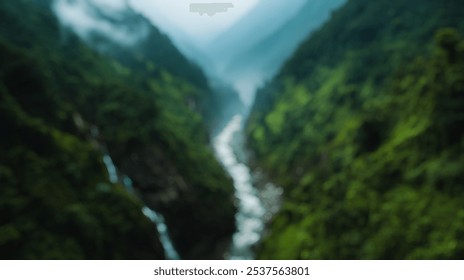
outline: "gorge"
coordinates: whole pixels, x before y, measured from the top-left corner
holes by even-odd
[[[0,147],[0,259],[355,259],[462,259],[464,255],[464,194],[462,187],[464,168],[464,3],[456,0],[378,0],[300,0],[289,3],[278,0],[234,1],[234,8],[210,18],[188,13],[185,21],[156,10],[162,2],[135,0],[14,0],[0,3]],[[186,1],[163,3],[175,7]],[[185,30],[175,25],[182,20]]]

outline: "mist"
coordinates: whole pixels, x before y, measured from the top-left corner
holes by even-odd
[[[262,0],[231,0],[223,2],[233,3],[234,7],[230,9],[225,13],[222,13],[211,16],[205,15],[201,16],[197,13],[191,13],[188,6],[192,3],[212,2],[210,1],[178,0],[173,1],[155,0],[129,0],[130,6],[148,18],[159,28],[170,36],[175,41],[189,40],[189,43],[203,49],[209,44],[218,36],[233,25],[243,17],[255,6]]]
[[[148,30],[147,25],[134,24],[130,25],[125,23],[127,16],[127,11],[129,7],[126,1],[122,0],[111,1],[107,0],[94,0],[90,1],[84,0],[55,0],[53,4],[53,8],[59,20],[62,25],[72,29],[77,35],[86,41],[91,41],[94,35],[103,36],[115,42],[125,46],[132,46],[147,36]]]
[[[274,76],[286,59],[309,33],[314,30],[330,17],[331,11],[342,4],[346,0],[297,0],[289,2],[281,0],[229,0],[234,6],[225,12],[209,16],[191,12],[188,6],[193,2],[189,0],[165,1],[157,0],[55,0],[54,9],[62,24],[71,28],[83,39],[89,41],[94,34],[102,35],[125,46],[133,45],[144,39],[148,32],[146,24],[135,24],[129,20],[125,20],[128,11],[141,14],[170,38],[174,44],[183,54],[202,68],[210,80],[219,80],[233,87],[247,107],[252,106],[257,89]]]
[[[285,61],[309,33],[315,30],[330,18],[331,12],[342,5],[346,0],[296,0],[292,1],[274,0],[255,0],[251,1],[235,0],[227,1],[235,5],[225,13],[216,14],[212,17],[189,12],[188,7],[192,0],[181,0],[168,2],[159,0],[130,0],[131,6],[149,19],[172,39],[177,48],[181,50],[186,56],[200,65],[210,79],[219,79],[233,87],[238,93],[243,103],[248,107],[253,104],[256,90],[274,76]]]

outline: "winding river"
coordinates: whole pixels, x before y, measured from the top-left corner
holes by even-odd
[[[213,144],[217,157],[223,165],[232,178],[234,182],[236,202],[238,211],[235,216],[237,229],[233,237],[232,244],[230,249],[226,256],[227,259],[236,259],[240,260],[255,259],[254,248],[262,238],[265,228],[266,223],[270,218],[274,214],[278,211],[282,190],[269,182],[259,189],[254,186],[254,176],[247,164],[246,159],[239,156],[244,153],[245,149],[242,139],[243,115],[235,115],[214,140]]]
[[[225,255],[225,259],[240,260],[255,259],[254,249],[261,239],[264,233],[266,222],[278,211],[280,203],[280,198],[282,194],[282,190],[270,183],[262,184],[259,189],[255,187],[255,183],[257,174],[253,174],[247,164],[246,156],[243,156],[246,150],[242,141],[243,137],[242,133],[243,119],[243,115],[235,115],[218,135],[213,139],[213,146],[218,159],[232,178],[234,183],[237,212],[235,216],[236,222],[236,231],[233,236],[232,243],[229,250]],[[169,236],[168,228],[162,215],[144,205],[140,211],[155,224],[159,234],[159,238],[164,250],[165,255],[167,259],[175,260],[180,258]],[[103,161],[107,170],[110,183],[122,183],[128,192],[135,195],[133,187],[132,180],[127,176],[118,174],[117,169],[112,159],[103,145]]]

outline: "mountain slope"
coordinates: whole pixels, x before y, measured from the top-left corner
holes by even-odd
[[[219,61],[216,71],[220,77],[234,86],[244,103],[249,106],[253,103],[256,88],[261,87],[263,82],[273,77],[284,62],[305,37],[321,25],[329,18],[331,11],[340,6],[345,0],[321,0],[277,1],[262,1],[240,21],[224,32],[209,47],[208,52],[211,56],[213,61]]]
[[[233,25],[214,40],[207,48],[206,54],[211,57],[213,61],[217,61],[221,63],[219,70],[232,61],[236,55],[248,49],[271,34],[285,23],[289,17],[295,14],[306,0],[283,1],[277,0],[268,0],[266,1],[261,1],[239,21]],[[271,18],[274,20],[269,20]]]
[[[346,0],[321,0],[315,1],[308,1],[284,24],[279,28],[241,52],[235,56],[233,61],[226,67],[226,73],[234,77],[241,76],[245,76],[251,72],[255,72],[262,73],[264,77],[269,78],[276,74],[276,73],[282,65],[290,56],[301,42],[313,31],[318,28],[329,19],[332,11],[343,4]]]
[[[462,259],[464,255],[463,235],[464,231],[463,153],[464,109],[464,39],[463,4],[459,1],[381,1],[351,0],[333,15],[330,21],[304,42],[274,80],[259,92],[247,126],[248,143],[255,152],[256,164],[263,166],[285,190],[285,202],[281,212],[273,221],[270,233],[261,246],[260,257],[267,259]]]
[[[80,259],[135,258],[162,258],[163,254],[153,224],[140,212],[141,202],[127,194],[121,183],[111,184],[105,171],[100,147],[105,146],[114,160],[120,175],[126,175],[132,179],[135,190],[148,205],[165,216],[174,244],[183,258],[219,258],[227,244],[234,229],[233,185],[215,159],[208,143],[208,135],[199,107],[192,104],[209,98],[206,84],[193,77],[202,75],[193,68],[183,69],[188,72],[176,72],[168,67],[169,61],[158,61],[158,57],[144,57],[143,61],[136,57],[148,46],[131,44],[120,47],[94,32],[91,38],[116,49],[111,58],[95,52],[82,43],[74,34],[61,27],[50,9],[51,1],[31,1],[21,0],[0,3],[0,15],[5,23],[0,29],[1,55],[6,58],[15,57],[19,59],[2,59],[0,89],[2,94],[1,121],[8,134],[0,142],[2,157],[0,164],[2,186],[0,243],[3,258],[76,258]],[[147,34],[161,49],[179,56],[177,63],[188,63],[164,36],[150,26]],[[136,22],[147,20],[132,18]]]
[[[15,34],[13,38],[22,44],[42,41],[52,43],[54,36],[41,36],[35,33],[28,34],[34,41],[17,35],[25,31],[13,15],[20,7],[21,16],[44,34],[52,34],[57,31],[57,26],[48,24],[54,20],[38,8],[20,1],[12,1],[0,4],[0,15],[8,24],[0,32],[0,123],[3,131],[0,146],[2,156],[0,160],[0,180],[2,184],[0,199],[1,218],[0,223],[0,259],[143,259],[164,258],[154,225],[142,215],[140,202],[129,196],[121,186],[109,183],[99,152],[78,130],[73,122],[73,111],[67,102],[57,96],[59,92],[55,85],[52,65],[66,62],[57,57],[53,58],[53,64],[48,64],[38,56],[34,55],[40,52],[22,50],[5,42],[5,33]],[[39,46],[32,44],[35,51]]]
[[[125,66],[138,71],[143,75],[152,75],[163,70],[194,85],[197,89],[202,91],[201,95],[195,96],[191,101],[196,110],[202,114],[207,122],[213,122],[222,107],[216,106],[221,103],[220,94],[210,89],[206,78],[201,69],[182,54],[165,34],[151,24],[151,22],[122,1],[114,1],[120,3],[121,7],[111,9],[98,1],[81,0],[75,1],[57,0],[52,7],[60,20],[61,24],[71,29],[76,33],[88,44],[104,55],[112,57]]]

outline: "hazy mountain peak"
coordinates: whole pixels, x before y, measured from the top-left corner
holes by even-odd
[[[266,1],[261,1],[237,22],[228,29],[224,31],[211,42],[207,48],[208,55],[221,64],[227,64],[234,54],[252,46],[276,30],[298,11],[298,10],[307,0],[281,1],[283,0],[268,0]]]

